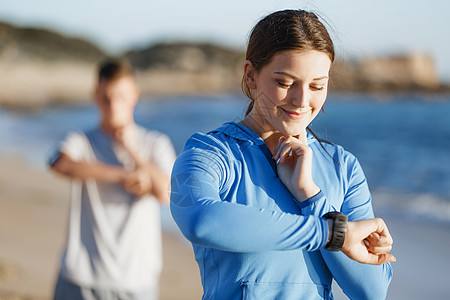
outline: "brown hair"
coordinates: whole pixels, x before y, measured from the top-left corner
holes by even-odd
[[[333,63],[335,56],[334,46],[326,28],[319,20],[316,14],[302,10],[282,10],[268,15],[259,21],[254,27],[250,35],[246,55],[246,60],[249,60],[254,68],[258,71],[270,62],[273,56],[279,52],[286,50],[315,50],[323,52],[329,56]],[[248,115],[252,109],[254,104],[254,100],[250,90],[247,85],[244,76],[242,79],[241,86],[244,93],[251,101],[247,109],[246,115]]]
[[[98,80],[100,81],[102,80],[113,81],[122,77],[129,76],[134,77],[134,73],[133,68],[129,62],[125,59],[121,59],[109,58],[101,63],[98,68]]]

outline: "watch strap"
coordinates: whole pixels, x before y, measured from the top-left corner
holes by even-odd
[[[344,243],[347,230],[347,225],[348,217],[342,213],[338,212],[328,212],[322,217],[333,220],[332,231],[331,239],[330,240],[325,247],[326,250],[333,251],[340,251]]]

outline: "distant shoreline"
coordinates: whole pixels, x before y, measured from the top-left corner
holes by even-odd
[[[328,94],[328,99],[333,98],[342,101],[362,101],[366,102],[370,101],[381,102],[385,102],[398,101],[399,96],[408,100],[405,101],[413,101],[434,102],[438,103],[450,101],[450,90],[439,92],[428,92],[424,91],[418,92],[376,92],[378,93],[363,91],[341,91],[331,90]],[[23,99],[14,101],[4,101],[0,97],[0,110],[13,111],[22,111],[26,112],[41,111],[54,108],[80,107],[93,104],[93,100],[86,95],[77,98],[60,100],[55,99],[51,100],[27,100]],[[213,98],[222,95],[227,95],[234,94],[238,96],[242,96],[243,100],[247,99],[239,89],[234,90],[214,90],[208,91],[204,90],[200,91],[191,90],[187,91],[173,91],[165,93],[142,93],[139,101],[168,100],[174,98],[187,97],[191,98],[196,96],[201,97],[210,96]]]
[[[93,43],[82,39],[68,37],[52,31],[36,28],[23,28],[0,22],[0,28],[2,35],[2,44],[0,48],[0,97],[0,108],[28,109],[33,110],[56,105],[90,101],[98,62],[111,55]],[[159,97],[240,92],[242,70],[245,54],[242,49],[234,49],[221,45],[205,42],[170,41],[172,42],[151,43],[148,47],[132,49],[118,55],[128,59],[136,69],[136,77],[144,97]],[[330,93],[366,93],[380,96],[386,100],[386,95],[395,95],[409,93],[429,95],[450,94],[450,83],[444,83],[439,77],[433,56],[427,53],[409,51],[403,53],[338,60],[333,63],[330,74]]]

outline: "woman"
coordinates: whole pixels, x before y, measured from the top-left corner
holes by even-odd
[[[330,67],[334,59],[334,48],[327,31],[314,13],[298,10],[287,10],[269,14],[255,26],[250,36],[244,67],[243,90],[251,100],[245,119],[238,123],[230,122],[207,134],[196,133],[190,138],[175,164],[172,175],[171,212],[182,232],[192,243],[200,270],[205,299],[333,299],[331,285],[333,277],[351,299],[381,299],[385,297],[392,274],[389,262],[396,260],[390,253],[392,239],[383,221],[373,218],[371,198],[364,175],[356,158],[341,147],[319,141],[307,128],[320,110],[326,98]],[[342,212],[338,216],[328,213],[333,211]]]

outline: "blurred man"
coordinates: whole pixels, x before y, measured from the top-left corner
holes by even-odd
[[[167,136],[155,131],[149,131],[135,124],[133,115],[139,96],[139,91],[134,79],[132,68],[125,61],[111,60],[100,65],[94,96],[101,116],[99,127],[88,131],[71,133],[59,144],[50,162],[51,169],[72,179],[70,214],[66,246],[62,256],[60,273],[55,290],[55,299],[157,299],[159,275],[162,267],[161,236],[159,204],[168,204],[169,176],[175,156],[172,144]]]

